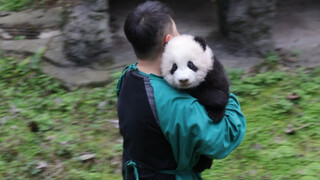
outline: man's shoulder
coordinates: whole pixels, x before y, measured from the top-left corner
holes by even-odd
[[[185,103],[191,103],[197,100],[185,91],[174,88],[167,83],[163,78],[157,77],[159,78],[150,77],[150,81],[153,88],[154,89],[155,99],[158,99],[159,101],[163,101],[164,104],[168,104]]]
[[[179,114],[188,114],[192,111],[202,107],[199,103],[196,98],[193,97],[185,91],[176,89],[166,83],[166,81],[161,78],[155,79],[151,77],[150,80],[152,86],[154,91],[154,95],[155,103],[159,119],[164,121],[171,120],[174,115],[175,119],[179,118]]]

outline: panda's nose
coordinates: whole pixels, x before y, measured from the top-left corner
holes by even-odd
[[[179,81],[182,83],[187,83],[188,81],[188,79],[180,79]]]

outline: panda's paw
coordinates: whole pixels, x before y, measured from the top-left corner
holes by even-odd
[[[218,123],[224,118],[225,114],[225,109],[221,111],[209,112],[208,113],[209,117],[213,120],[214,123]]]

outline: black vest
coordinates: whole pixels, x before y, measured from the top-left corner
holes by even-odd
[[[123,154],[123,178],[125,171],[124,164],[129,160],[131,160],[138,164],[139,168],[138,168],[140,180],[175,180],[175,176],[166,174],[158,173],[162,170],[171,170],[176,169],[177,165],[174,159],[173,153],[170,145],[164,136],[159,125],[154,99],[153,89],[150,83],[149,78],[138,73],[136,70],[129,69],[122,79],[120,91],[118,97],[118,110],[120,133],[123,137],[124,141],[123,146],[124,151]],[[133,169],[129,167],[128,175],[128,179],[134,179]]]

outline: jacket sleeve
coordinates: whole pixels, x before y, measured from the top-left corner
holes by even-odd
[[[235,95],[231,94],[226,109],[226,114],[224,118],[221,123],[217,124],[212,124],[212,122],[208,122],[207,127],[208,128],[207,132],[199,131],[201,132],[200,141],[201,145],[200,145],[198,150],[201,154],[205,154],[212,158],[216,159],[220,159],[225,157],[232,152],[232,150],[236,148],[242,141],[244,137],[246,128],[246,123],[245,118],[241,110],[240,105]],[[202,125],[202,123],[199,127],[206,130],[206,124]],[[201,125],[204,127],[200,127]]]
[[[166,114],[162,116],[162,120],[160,120],[160,124],[161,128],[171,145],[178,165],[178,169],[183,169],[195,165],[201,153],[215,159],[220,159],[225,157],[233,151],[242,141],[244,137],[246,128],[246,123],[245,118],[241,110],[239,102],[234,94],[231,94],[226,109],[226,115],[220,123],[216,124],[209,118],[203,106],[199,104],[197,100],[183,99],[177,99],[176,103],[173,104],[171,111],[174,115],[173,117],[169,115],[170,109]]]

